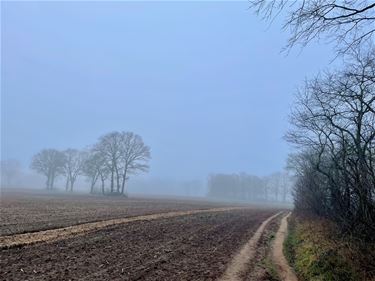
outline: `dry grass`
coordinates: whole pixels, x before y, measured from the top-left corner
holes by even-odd
[[[301,280],[332,281],[352,280],[375,281],[375,260],[373,256],[375,249],[375,244],[365,244],[350,237],[342,235],[334,224],[330,221],[314,217],[302,216],[293,216],[290,221],[290,229],[288,237],[285,243],[285,253],[289,260],[293,265]]]

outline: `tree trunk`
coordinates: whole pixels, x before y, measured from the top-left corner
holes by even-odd
[[[55,175],[56,174],[52,173],[50,183],[50,190],[53,190],[54,182]]]
[[[100,175],[100,173],[96,173],[92,178],[91,182],[90,193],[94,193],[94,187]]]
[[[126,180],[125,177],[122,183],[121,192],[122,195],[124,195],[125,185]]]
[[[105,183],[104,179],[101,179],[102,183],[101,187],[103,196],[105,194],[105,190],[104,186],[105,188]]]
[[[121,190],[121,194],[124,194],[126,179],[127,172],[127,168],[125,168],[124,171],[122,185]]]
[[[48,191],[50,188],[50,182],[51,178],[50,180],[51,177],[49,173],[47,176],[46,187]]]
[[[110,188],[112,194],[114,191],[114,169],[112,166],[111,171],[111,187]]]
[[[70,182],[70,192],[73,192],[73,188],[75,180],[73,179],[71,179]]]
[[[117,187],[116,185],[117,191],[118,194],[120,191],[120,178],[117,166],[116,169],[116,183]]]
[[[93,194],[95,182],[94,183],[94,178],[91,182],[90,191],[91,194]]]

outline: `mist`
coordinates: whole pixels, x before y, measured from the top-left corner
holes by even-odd
[[[0,276],[5,280],[206,280],[230,281],[251,280],[297,281],[302,280],[375,281],[375,1],[311,0],[305,1],[270,0],[224,1],[0,1],[1,20]]]
[[[284,170],[289,149],[283,138],[288,122],[287,118],[296,84],[310,74],[317,72],[331,61],[332,53],[328,46],[316,44],[306,48],[301,52],[295,49],[288,55],[280,52],[287,39],[287,34],[280,32],[281,20],[268,27],[248,9],[248,2],[168,2],[154,3],[150,2],[74,3],[70,2],[58,3],[2,3],[1,141],[1,159],[6,162],[15,159],[22,175],[11,186],[44,188],[45,179],[30,168],[32,157],[42,150],[51,148],[62,151],[67,149],[88,150],[104,135],[116,131],[135,132],[151,150],[148,173],[136,173],[130,177],[127,187],[129,193],[199,196],[207,196],[209,175],[246,173],[263,178]],[[79,176],[74,189],[81,191],[89,190],[89,184],[85,176]],[[58,189],[65,189],[65,179],[59,175],[55,184]]]

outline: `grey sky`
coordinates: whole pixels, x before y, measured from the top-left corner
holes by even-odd
[[[305,78],[326,67],[332,57],[329,47],[311,45],[300,54],[298,49],[287,56],[280,54],[289,34],[281,31],[281,23],[277,19],[270,28],[249,10],[247,2],[74,2],[2,3],[1,120],[2,159],[15,158],[28,167],[32,155],[43,148],[82,148],[95,142],[100,135],[115,130],[133,131],[141,135],[152,150],[152,156],[150,176],[176,178],[202,178],[211,172],[246,172],[263,175],[282,169],[289,149],[282,137],[287,127],[287,118],[294,90]]]

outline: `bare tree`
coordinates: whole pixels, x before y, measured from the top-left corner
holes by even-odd
[[[361,46],[364,42],[373,41],[375,30],[375,2],[364,0],[346,0],[342,1],[334,0],[297,0],[293,1],[285,0],[250,0],[251,6],[253,8],[266,19],[271,19],[276,16],[283,10],[287,13],[284,28],[290,30],[292,35],[289,39],[288,48],[297,44],[307,45],[312,39],[325,37],[326,39],[335,41],[338,51],[344,53],[349,50]]]
[[[124,194],[125,188],[125,184],[128,179],[129,175],[139,172],[145,172],[149,170],[148,162],[151,158],[150,149],[149,147],[145,145],[141,137],[131,132],[121,132],[122,140],[121,159],[122,169],[121,194]]]
[[[84,163],[82,173],[88,178],[90,182],[90,193],[94,193],[94,188],[96,183],[99,178],[99,172],[101,165],[101,164],[98,158],[98,154],[97,154],[90,152]]]
[[[331,73],[326,73],[308,82],[298,95],[298,101],[291,117],[291,122],[294,127],[286,136],[287,140],[297,145],[304,153],[308,148],[310,169],[300,178],[307,179],[309,175],[315,176],[316,171],[320,174],[319,181],[310,177],[309,184],[316,189],[316,193],[308,193],[311,197],[310,203],[317,204],[313,209],[318,209],[322,207],[320,202],[325,202],[326,214],[339,222],[341,226],[351,231],[355,228],[364,234],[370,230],[375,231],[375,167],[374,163],[375,143],[375,56],[373,48],[367,52],[352,52],[352,61],[346,65],[345,70]],[[321,198],[323,193],[325,199]]]
[[[66,177],[66,191],[70,190],[71,192],[73,191],[74,183],[75,183],[77,178],[82,172],[84,162],[85,158],[85,153],[77,150],[75,149],[68,149],[64,151],[63,152],[65,157],[65,161],[63,169],[64,169],[64,173]]]
[[[140,136],[130,132],[112,132],[101,137],[93,149],[96,154],[100,156],[101,162],[105,170],[101,169],[100,175],[103,185],[108,173],[110,178],[110,192],[112,193],[125,194],[125,185],[130,175],[139,172],[144,172],[148,170],[148,162],[151,157],[150,154],[150,148],[144,144],[142,139]]]
[[[295,183],[293,187],[293,193],[295,209],[314,213],[320,216],[326,216],[329,212],[329,196],[327,196],[328,189],[327,182],[322,174],[317,171],[316,166],[316,155],[314,151],[310,150],[304,150],[297,153],[291,154],[288,159],[288,169],[295,171]]]
[[[31,168],[37,172],[46,176],[47,177],[46,186],[47,190],[52,190],[56,176],[57,176],[63,173],[64,163],[65,165],[65,160],[64,153],[54,149],[44,149],[33,157],[31,164]]]
[[[95,145],[94,150],[102,156],[106,166],[109,170],[110,174],[110,191],[112,194],[115,190],[115,187],[117,187],[117,192],[119,192],[120,186],[120,170],[119,163],[122,151],[122,135],[118,132],[113,132],[105,135],[100,138],[98,143]]]
[[[105,181],[108,177],[109,173],[110,172],[103,156],[100,152],[94,150],[90,150],[84,162],[83,169],[83,174],[87,176],[89,178],[90,182],[90,193],[94,193],[94,188],[96,183],[100,178],[101,182],[101,190],[102,194],[105,194]]]

